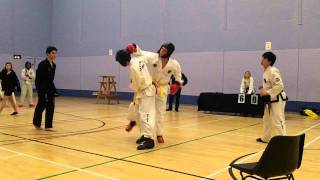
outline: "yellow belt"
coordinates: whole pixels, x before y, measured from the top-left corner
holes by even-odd
[[[153,84],[157,87],[155,88],[159,89],[159,93],[158,91],[156,92],[160,94],[158,95],[162,98],[165,97],[165,87],[168,85],[162,84],[158,84],[157,82],[153,81]]]

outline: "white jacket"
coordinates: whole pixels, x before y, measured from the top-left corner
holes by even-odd
[[[147,63],[151,72],[153,79],[157,84],[162,85],[168,85],[170,81],[172,74],[175,78],[178,83],[183,84],[181,71],[181,67],[177,60],[170,58],[168,62],[164,68],[162,68],[162,62],[160,57],[159,59],[159,55],[160,54],[147,51],[143,51],[138,45],[137,48],[137,52],[133,53],[133,56],[136,57],[141,56],[145,56],[146,63]]]
[[[263,76],[263,87],[266,92],[271,96],[271,101],[278,101],[280,92],[283,100],[287,99],[287,97],[284,91],[284,86],[281,75],[279,71],[276,67],[270,66],[264,71]]]
[[[130,88],[134,91],[135,95],[135,100],[141,98],[142,94],[146,96],[153,96],[154,92],[152,82],[152,78],[148,70],[146,62],[146,57],[142,56],[138,56],[140,57],[133,57],[130,62],[129,66],[130,76]]]
[[[36,76],[33,69],[31,67],[29,70],[25,68],[23,70],[22,68],[21,75],[21,79],[23,84],[33,84],[31,83],[35,80],[35,76]]]
[[[254,87],[254,81],[253,77],[248,78],[250,79],[243,78],[241,82],[240,89],[240,93],[253,94],[255,92]],[[248,88],[248,92],[247,90]]]

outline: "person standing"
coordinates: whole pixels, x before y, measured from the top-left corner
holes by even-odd
[[[179,85],[183,84],[181,73],[181,67],[177,60],[171,57],[171,56],[175,49],[174,43],[165,43],[161,45],[159,51],[158,49],[159,60],[152,64],[153,72],[153,81],[157,88],[156,101],[156,117],[155,115],[156,123],[156,129],[157,139],[158,143],[164,143],[163,134],[164,136],[163,124],[162,124],[164,120],[166,111],[167,98],[169,89],[169,82],[172,75],[174,76],[176,81]]]
[[[124,50],[119,50],[116,54],[116,60],[120,65],[125,67],[129,67],[130,78],[131,82],[130,83],[130,87],[134,92],[134,99],[131,107],[134,106],[133,110],[133,114],[136,114],[135,118],[139,118],[140,127],[141,131],[141,137],[135,142],[138,144],[137,148],[138,150],[151,149],[154,147],[154,136],[153,136],[155,124],[155,88],[152,82],[152,78],[148,70],[145,58],[145,56],[133,57],[133,59],[128,51],[123,49]]]
[[[285,109],[286,101],[289,99],[284,91],[284,84],[280,72],[277,68],[273,66],[276,60],[276,55],[271,52],[265,52],[262,56],[261,64],[264,70],[263,77],[263,86],[259,86],[261,96],[265,99],[266,104],[265,106],[265,110],[263,118],[263,126],[264,128],[262,137],[256,139],[257,142],[268,143],[272,137],[278,135],[286,135],[285,114]]]
[[[54,111],[55,105],[55,97],[56,89],[54,84],[54,80],[56,67],[55,60],[57,56],[57,51],[59,50],[55,47],[51,46],[46,49],[47,58],[39,63],[38,67],[36,71],[36,77],[35,82],[36,88],[38,95],[38,102],[35,109],[33,120],[33,124],[36,129],[40,129],[41,127],[42,118],[42,114],[44,110],[46,111],[45,120],[45,130],[51,130],[53,122]]]
[[[176,59],[171,58],[172,53],[175,51],[175,47],[173,43],[168,42],[161,45],[157,53],[146,51],[141,50],[140,47],[133,43],[127,46],[127,51],[131,53],[134,57],[145,56],[145,61],[149,66],[151,70],[152,77],[153,83],[156,87],[156,91],[155,106],[156,112],[155,117],[156,125],[155,129],[158,143],[164,143],[163,135],[164,131],[162,125],[162,123],[165,117],[166,109],[166,105],[169,87],[169,82],[172,75],[175,77],[177,83],[184,84],[181,75],[181,67]],[[130,127],[128,129],[133,126],[130,124],[126,127]],[[143,135],[142,137],[139,139],[143,139]]]
[[[34,107],[33,100],[33,88],[32,84],[35,78],[35,74],[31,64],[29,61],[25,63],[25,67],[26,68],[22,69],[21,76],[22,83],[21,84],[22,89],[20,99],[20,103],[19,107],[23,107],[24,102],[26,97],[28,98],[29,106],[30,107]]]
[[[173,75],[171,76],[170,87],[169,102],[169,106],[167,110],[168,111],[172,111],[172,106],[174,98],[175,96],[175,111],[178,112],[179,112],[180,99],[182,88],[180,84],[176,82],[176,81]],[[186,85],[188,81],[187,78],[183,72],[182,75],[182,79],[183,83],[182,86],[184,86]],[[178,88],[177,91],[173,88]],[[174,92],[171,92],[172,91]]]
[[[15,72],[13,70],[12,63],[8,62],[5,65],[4,69],[1,71],[0,76],[1,81],[2,91],[4,91],[4,97],[0,107],[0,113],[6,105],[8,101],[10,101],[9,102],[14,110],[14,112],[10,115],[17,115],[18,113],[18,111],[16,103],[14,100],[13,94],[15,90],[19,91],[21,90],[20,87],[19,81],[17,77]]]

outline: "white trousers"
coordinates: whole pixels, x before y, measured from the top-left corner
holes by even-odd
[[[140,135],[149,138],[154,139],[153,137],[155,126],[155,90],[153,86],[152,87],[153,94],[151,97],[150,92],[147,96],[145,93],[141,93],[141,97],[140,97],[130,104],[129,106],[127,119],[131,121],[137,121],[137,122],[140,126]]]
[[[286,135],[285,115],[285,106],[286,102],[281,100],[281,97],[279,101],[280,102],[277,102],[271,103],[270,107],[267,105],[266,105],[264,114],[263,119],[263,126],[264,132],[262,138],[263,141],[267,142],[271,141],[270,140],[273,136],[282,135]]]
[[[138,122],[140,118],[139,117],[139,105],[134,103],[135,102],[131,102],[128,109],[127,119],[130,121],[134,121],[138,123],[141,123],[139,122]]]
[[[32,104],[33,104],[33,89],[32,84],[30,84],[22,83],[21,91],[20,102],[22,104],[24,103],[26,96],[29,104],[29,105]]]
[[[159,136],[163,136],[164,131],[163,128],[163,122],[165,118],[166,111],[166,107],[168,92],[169,86],[164,86],[161,94],[159,88],[158,90],[155,99],[155,108],[156,114],[155,112],[156,130],[156,135]]]

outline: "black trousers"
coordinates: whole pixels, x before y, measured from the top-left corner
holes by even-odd
[[[42,114],[44,110],[46,111],[45,118],[45,128],[52,128],[52,124],[54,111],[55,105],[54,93],[52,93],[38,92],[38,102],[34,113],[33,124],[38,127],[42,126],[41,125],[42,119]]]
[[[173,103],[174,97],[176,97],[175,102],[175,109],[178,110],[179,108],[180,102],[181,88],[180,88],[175,95],[171,95],[170,93],[169,98],[169,109],[172,109],[172,105]]]

